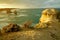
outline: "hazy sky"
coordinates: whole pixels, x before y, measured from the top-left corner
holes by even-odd
[[[27,8],[45,8],[50,7],[59,8],[60,6],[60,0],[0,0],[0,6],[3,5],[8,5],[9,8],[9,6],[13,7],[14,5],[14,7]]]

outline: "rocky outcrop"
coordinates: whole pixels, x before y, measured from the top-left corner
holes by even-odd
[[[58,22],[60,19],[59,15],[60,17],[60,13],[55,9],[46,9],[42,11],[42,14],[38,24],[34,27],[39,28],[45,28],[51,25],[52,25],[52,23]]]
[[[16,15],[17,15],[17,11],[15,10],[18,8],[0,8],[0,12],[5,11],[6,11],[7,14],[11,14],[12,13]],[[12,12],[12,10],[13,10],[13,11]]]
[[[20,31],[21,29],[19,25],[12,23],[2,28],[1,33],[5,33],[14,32]]]
[[[12,23],[8,24],[10,25],[5,26],[1,29],[1,33],[4,33],[15,32],[22,30],[32,29],[30,28],[32,27],[30,27],[32,23],[32,21],[28,21],[26,22],[22,25],[19,26],[19,25]]]
[[[30,29],[32,24],[32,20],[28,21],[27,21],[23,23],[21,27],[24,29]]]

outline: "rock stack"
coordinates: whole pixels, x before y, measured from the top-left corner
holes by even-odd
[[[45,28],[51,25],[52,25],[52,23],[58,22],[59,19],[60,21],[60,17],[58,16],[60,16],[59,12],[55,9],[49,8],[51,9],[46,9],[42,11],[42,14],[38,24],[34,27],[37,28]]]

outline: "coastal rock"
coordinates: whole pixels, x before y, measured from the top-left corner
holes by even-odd
[[[27,21],[22,24],[22,28],[26,29],[27,27],[29,30],[30,26],[31,28],[32,20],[28,21]]]
[[[38,24],[34,27],[39,28],[45,28],[51,25],[52,25],[52,23],[58,22],[59,19],[60,21],[60,17],[58,16],[60,16],[59,12],[55,9],[51,9],[53,8],[49,9],[46,9],[42,11],[42,14]]]
[[[12,23],[2,28],[1,33],[5,33],[12,32],[16,32],[21,30],[20,26],[16,24]]]

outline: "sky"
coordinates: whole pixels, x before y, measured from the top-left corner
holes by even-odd
[[[12,7],[21,8],[59,8],[60,6],[60,0],[0,0],[0,8],[8,7]]]

